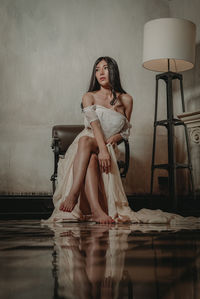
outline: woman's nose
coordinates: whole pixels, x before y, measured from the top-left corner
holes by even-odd
[[[104,69],[102,69],[104,68],[100,69],[100,74],[104,74]]]

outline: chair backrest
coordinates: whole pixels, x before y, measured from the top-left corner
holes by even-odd
[[[84,125],[55,125],[52,129],[52,136],[53,140],[57,139],[58,140],[59,152],[60,155],[64,155],[68,148],[79,133],[84,129]]]

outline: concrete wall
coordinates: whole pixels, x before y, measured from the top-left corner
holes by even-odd
[[[125,183],[127,193],[149,193],[154,106],[155,74],[142,68],[143,25],[151,19],[163,17],[176,16],[189,18],[199,24],[198,13],[200,6],[197,0],[193,9],[190,1],[142,0],[33,0],[0,0],[0,99],[1,103],[0,128],[1,141],[0,154],[1,158],[0,167],[0,193],[40,192],[51,192],[51,184],[49,180],[53,170],[53,155],[50,148],[51,140],[51,129],[54,124],[80,124],[82,117],[80,109],[81,96],[87,91],[92,67],[94,62],[99,56],[107,55],[117,59],[121,72],[121,78],[124,89],[134,97],[134,108],[131,122],[133,126],[130,142],[131,152],[130,170]],[[159,157],[162,161],[167,153],[163,142],[167,139],[161,131],[159,140],[160,146]],[[196,86],[192,85],[189,93],[194,93]],[[184,1],[183,10],[178,8]],[[164,114],[162,107],[159,113]]]
[[[186,106],[187,111],[193,111],[200,110],[200,21],[199,17],[200,5],[200,1],[196,0],[191,1],[187,0],[179,1],[181,0],[174,0],[169,2],[170,14],[171,17],[175,17],[182,18],[190,20],[196,24],[196,63],[194,69],[191,70],[184,73],[184,91]]]
[[[197,0],[191,0],[193,1],[185,0],[182,1],[178,0],[174,0],[169,2],[169,13],[171,17],[183,18],[190,20],[196,24],[196,62],[195,67],[191,70],[183,73],[184,97],[185,97],[186,111],[191,112],[196,111],[200,111],[200,18],[199,20],[200,2]],[[199,181],[198,177],[200,172],[200,146],[190,141],[191,149],[191,156],[192,160],[194,177],[195,181]],[[185,141],[183,131],[177,128],[177,159],[181,161],[186,161],[186,152]],[[176,108],[176,111],[181,111],[180,102],[180,94],[176,83],[174,89],[174,100]],[[184,184],[182,174],[184,175],[184,171],[180,171],[179,176],[179,181],[183,181],[180,185],[181,191],[183,193],[187,191],[187,184]],[[187,179],[188,172],[185,172],[185,178]]]

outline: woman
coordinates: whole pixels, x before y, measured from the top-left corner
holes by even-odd
[[[124,138],[128,138],[130,127],[129,123],[132,110],[132,97],[125,92],[121,85],[119,71],[116,61],[109,57],[101,57],[96,60],[93,69],[89,90],[83,97],[82,102],[82,106],[85,118],[85,129],[77,137],[66,153],[64,160],[60,158],[58,170],[58,184],[53,198],[55,209],[49,221],[58,221],[79,219],[90,219],[99,223],[113,223],[118,214],[116,209],[109,213],[109,206],[114,204],[108,202],[111,194],[115,188],[117,193],[115,197],[121,196],[120,205],[128,206],[126,198],[121,181],[116,161],[114,149],[117,142]],[[114,186],[107,182],[110,175],[113,178],[108,181],[114,181]],[[114,163],[112,160],[112,155],[114,158]]]
[[[64,159],[59,159],[58,176],[58,185],[54,194],[53,199],[55,208],[51,217],[47,220],[48,222],[55,221],[60,222],[73,220],[90,220],[100,223],[109,224],[114,222],[155,223],[167,223],[171,221],[182,222],[184,218],[178,215],[166,213],[159,210],[154,211],[143,209],[136,213],[129,208],[127,200],[122,184],[117,164],[115,152],[116,143],[123,138],[128,138],[131,127],[129,123],[131,116],[133,101],[131,96],[125,92],[121,85],[119,72],[117,64],[115,60],[109,57],[99,57],[94,65],[89,90],[83,97],[82,101],[82,105],[85,121],[85,128],[77,137],[67,151]]]
[[[123,138],[119,133],[122,128],[121,123],[126,124],[125,117],[130,120],[132,109],[132,97],[123,90],[121,86],[119,72],[117,64],[114,59],[107,57],[100,57],[95,63],[93,70],[89,92],[83,96],[82,104],[86,117],[90,124],[94,135],[94,137],[82,136],[79,140],[78,150],[74,162],[74,180],[70,191],[68,195],[61,205],[59,210],[71,212],[77,202],[83,182],[85,186],[85,192],[92,212],[93,220],[102,223],[110,223],[115,221],[106,214],[106,205],[105,196],[100,196],[98,190],[98,185],[101,172],[109,173],[111,170],[111,158],[106,144],[114,145]],[[122,114],[124,118],[123,123],[119,117],[119,128],[115,128],[116,134],[112,135],[112,129],[107,131],[102,129],[101,122],[96,113],[94,107],[96,105],[112,110]]]

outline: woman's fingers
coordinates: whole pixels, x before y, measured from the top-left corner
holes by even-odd
[[[101,171],[104,172],[109,173],[111,170],[111,163],[110,159],[106,159],[108,160],[100,160],[99,164],[100,166]]]
[[[99,164],[100,166],[100,171],[103,172],[104,172],[103,165],[101,162],[101,160]]]
[[[108,150],[103,151],[101,152],[100,150],[98,157],[100,169],[103,173],[104,172],[109,173],[111,170],[111,158],[109,152],[108,154]]]
[[[108,163],[107,166],[107,168],[108,172],[106,173],[110,172],[111,170],[111,160],[109,159],[107,163]]]

